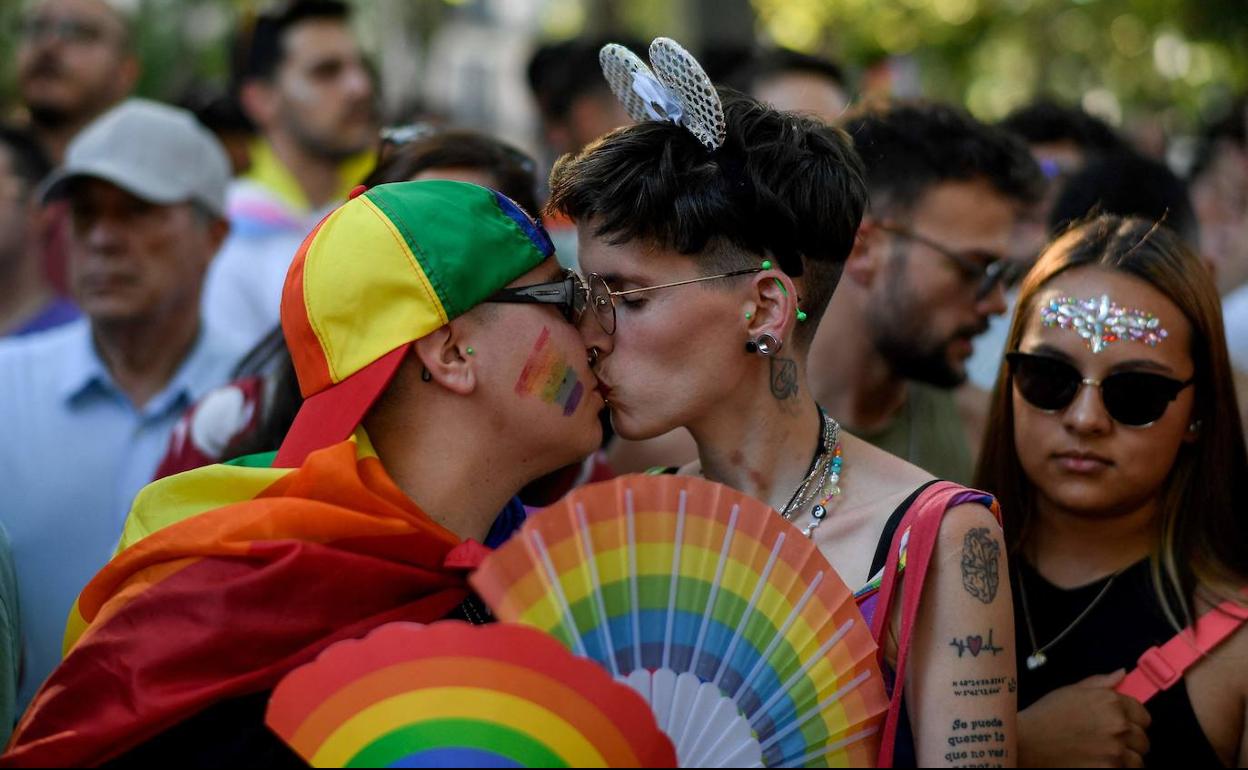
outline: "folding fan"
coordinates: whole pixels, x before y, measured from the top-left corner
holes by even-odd
[[[631,476],[577,490],[560,503],[532,517],[509,543],[487,558],[471,582],[500,620],[530,625],[556,636],[574,652],[597,663],[648,700],[660,726],[673,740],[681,766],[862,766],[874,764],[878,750],[877,728],[888,705],[873,641],[849,591],[814,545],[766,505],[719,484],[677,476]]]
[[[530,628],[503,624],[481,627],[448,621],[427,626],[408,623],[388,623],[363,639],[337,643],[281,681],[270,700],[266,723],[306,761],[317,767],[671,767],[676,762],[672,743],[657,727],[649,706],[630,689],[613,681],[600,667],[571,655],[557,640]]]

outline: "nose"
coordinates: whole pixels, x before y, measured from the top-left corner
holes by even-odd
[[[1008,309],[1004,286],[1001,281],[997,281],[992,286],[988,293],[978,299],[976,309],[979,314],[984,317],[1004,315]]]
[[[371,98],[373,91],[373,80],[369,73],[362,63],[358,63],[353,66],[348,67],[344,77],[345,90],[353,97],[359,99]]]
[[[1078,435],[1102,435],[1112,430],[1112,421],[1103,404],[1099,387],[1083,383],[1074,400],[1063,413],[1063,423],[1069,431]]]
[[[76,223],[79,239],[90,253],[104,255],[120,252],[125,236],[125,229],[119,221],[111,217],[103,216],[95,216],[84,222]]]
[[[583,339],[587,349],[598,352],[591,355],[591,359],[595,364],[602,358],[610,354],[613,349],[613,337],[605,332],[593,308],[591,307],[586,309],[579,321],[577,327]]]

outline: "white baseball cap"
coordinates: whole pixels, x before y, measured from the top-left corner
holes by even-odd
[[[229,161],[219,141],[186,110],[143,99],[131,99],[106,112],[82,130],[68,146],[64,163],[45,180],[40,191],[41,201],[46,202],[64,197],[69,182],[78,178],[96,178],[110,183],[149,203],[167,205],[196,202],[221,217],[225,216],[226,192],[231,172]]]

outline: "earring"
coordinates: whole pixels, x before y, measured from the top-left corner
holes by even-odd
[[[1203,420],[1198,419],[1189,424],[1188,428],[1188,432],[1194,434],[1199,433],[1203,425]]]
[[[783,342],[770,333],[762,333],[754,343],[758,353],[764,357],[768,357],[779,352],[783,344]]]
[[[431,382],[432,378],[430,371],[426,368],[422,367],[421,377],[421,381],[426,383]]]
[[[588,352],[588,363],[592,370],[597,364],[601,354],[599,349],[595,346],[590,348]]]

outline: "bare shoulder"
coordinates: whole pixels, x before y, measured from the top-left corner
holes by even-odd
[[[996,517],[988,507],[977,503],[966,503],[951,508],[945,515],[940,527],[940,538],[942,545],[954,545],[963,546],[969,537],[982,540],[995,539],[1000,543],[1002,528]]]
[[[842,432],[841,438],[844,455],[844,473],[845,507],[877,513],[885,517],[919,487],[935,478],[924,470],[878,448],[862,439],[847,432]]]

